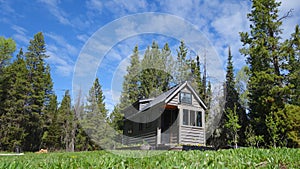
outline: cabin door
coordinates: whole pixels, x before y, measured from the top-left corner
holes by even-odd
[[[162,121],[161,127],[162,125],[162,143],[165,144],[175,144],[177,143],[178,131],[178,126],[176,121],[178,114],[178,109],[170,110],[166,109],[163,114],[162,116],[161,123]]]

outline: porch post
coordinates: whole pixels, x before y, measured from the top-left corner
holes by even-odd
[[[205,117],[206,119],[205,115],[205,111],[203,108],[202,115],[202,126],[204,130],[203,134],[204,144],[206,147],[206,130]]]
[[[181,131],[182,117],[182,110],[181,106],[178,106],[179,111],[178,116],[179,117],[178,120],[179,118],[178,123],[178,144],[181,144]]]
[[[157,142],[156,146],[159,146],[157,145],[161,144],[161,130],[158,126],[157,128],[157,140],[156,144]]]

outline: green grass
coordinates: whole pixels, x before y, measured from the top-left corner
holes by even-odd
[[[157,153],[160,155],[154,155],[154,156],[139,158],[131,158],[104,151],[65,153],[55,153],[41,154],[27,153],[23,156],[0,156],[0,168],[10,169],[11,168],[27,168],[31,169],[42,168],[52,168],[50,169],[63,168],[71,169],[74,168],[119,168],[138,168],[142,169],[153,168],[219,168],[300,168],[300,149],[289,149],[285,148],[275,149],[259,149],[245,148],[243,149],[212,151],[170,151],[164,152],[154,151],[150,152],[144,151],[117,151],[117,153],[123,153],[127,156],[132,155],[136,156],[141,155]]]

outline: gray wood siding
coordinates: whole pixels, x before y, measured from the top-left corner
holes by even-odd
[[[144,140],[145,141],[149,144],[155,147],[157,138],[156,131],[152,131],[152,132],[145,133],[138,135],[130,137],[129,135],[129,137],[127,136],[123,139],[123,143],[126,143],[127,145],[136,144],[142,144]]]
[[[184,87],[181,91],[189,93],[191,93],[191,91],[186,87]]]
[[[188,126],[182,125],[181,128],[181,132],[180,143],[183,144],[193,144],[191,145],[203,144],[204,146],[205,142],[205,137],[204,128],[196,127],[192,126]]]
[[[178,105],[179,101],[179,94],[176,94],[169,102],[168,104],[171,105]]]
[[[180,104],[179,100],[180,92],[174,96],[167,104],[172,105],[176,105]],[[201,106],[193,94],[192,95],[192,106],[199,108],[203,108]],[[186,87],[181,90],[183,92],[189,93],[193,93]]]
[[[193,94],[192,96],[192,106],[199,108],[201,108],[202,110],[202,108],[197,100]]]

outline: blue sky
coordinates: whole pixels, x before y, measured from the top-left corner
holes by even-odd
[[[168,41],[174,54],[181,38],[186,38],[187,44],[191,49],[195,46],[194,41],[198,41],[197,36],[209,41],[209,46],[193,51],[203,57],[203,53],[207,53],[208,70],[210,76],[220,80],[223,75],[227,56],[227,46],[230,45],[232,50],[235,68],[238,69],[245,64],[244,57],[239,54],[238,50],[241,46],[238,32],[248,31],[249,23],[245,15],[251,10],[251,5],[248,0],[205,0],[201,1],[187,0],[158,1],[136,0],[113,0],[109,1],[99,0],[78,1],[70,0],[44,0],[30,1],[12,0],[8,1],[0,0],[0,36],[13,38],[17,44],[17,49],[26,49],[29,41],[39,30],[44,33],[48,55],[50,56],[47,60],[51,67],[52,76],[54,83],[54,89],[60,100],[66,89],[88,88],[74,85],[74,79],[77,70],[93,77],[97,75],[100,79],[106,99],[107,108],[111,110],[118,99],[122,82],[122,77],[128,64],[128,60],[133,48],[138,43],[141,52],[155,40],[161,47]],[[282,15],[292,8],[294,9],[293,16],[284,21],[283,28],[283,38],[288,38],[293,31],[295,25],[300,23],[300,6],[296,0],[285,0],[280,8],[280,14]],[[114,39],[115,43],[105,48],[107,52],[103,56],[95,55],[91,57],[84,52],[89,49],[96,50],[107,43],[101,35],[105,36],[105,28],[119,35],[130,35],[122,39]],[[143,13],[152,12],[152,22],[143,20],[144,14]],[[147,33],[140,30],[142,24],[148,24],[143,29],[153,28],[154,32]],[[188,28],[175,25],[180,22],[192,25]],[[179,35],[168,34],[164,31],[179,32]],[[97,40],[96,47],[89,46],[93,40]],[[193,30],[198,30],[198,36],[193,35]],[[136,19],[141,13],[143,18]],[[113,28],[113,23],[120,24]],[[80,58],[84,60],[81,65]],[[75,66],[82,65],[79,69]],[[91,83],[87,79],[86,84]],[[195,55],[191,52],[191,57]],[[93,71],[89,70],[94,67]]]

